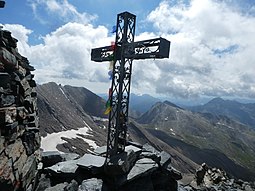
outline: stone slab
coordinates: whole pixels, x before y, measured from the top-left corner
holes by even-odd
[[[18,139],[13,143],[15,144],[11,144],[6,147],[5,151],[6,153],[9,157],[10,159],[11,157],[14,162],[18,160],[18,159],[21,155],[24,151],[25,153],[25,149],[24,147],[21,139],[20,138]]]
[[[103,181],[101,179],[93,178],[92,179],[88,179],[83,181],[81,185],[79,187],[79,191],[101,191],[103,186]]]
[[[138,157],[138,154],[136,153],[131,149],[130,149],[125,152],[119,154],[111,157],[109,161],[107,162],[107,166],[105,166],[106,173],[110,175],[119,175],[127,173],[133,166]]]
[[[103,146],[101,147],[97,147],[94,151],[95,154],[101,156],[105,154],[106,154],[107,150],[107,146]]]
[[[42,162],[44,167],[48,167],[56,164],[57,163],[62,161],[62,158],[59,152],[57,151],[45,151],[47,152],[42,152]]]
[[[0,60],[5,66],[6,67],[14,69],[17,65],[17,61],[14,55],[10,53],[7,49],[1,47],[0,50]]]
[[[67,188],[68,183],[65,182],[65,183],[58,184],[52,187],[44,189],[46,190],[44,191],[65,191],[66,186]]]
[[[103,167],[103,166],[105,162],[105,157],[98,156],[90,154],[86,154],[82,156],[78,161],[77,165],[83,168],[85,168],[89,169],[94,167],[98,168]]]
[[[165,168],[167,168],[167,167],[171,162],[171,155],[164,151],[162,151],[162,153],[161,151],[159,155],[161,159],[160,161],[160,165]]]
[[[158,155],[160,152],[149,144],[147,143],[143,145],[143,151],[145,151],[153,153]]]
[[[75,174],[76,171],[78,167],[77,164],[78,160],[70,160],[68,161],[60,162],[50,167],[45,168],[45,170],[53,171],[54,173],[59,174]]]
[[[130,181],[134,179],[138,178],[142,176],[146,176],[157,169],[158,167],[158,166],[152,159],[144,158],[139,160],[138,160],[131,170],[127,176],[127,181]]]
[[[9,74],[7,73],[1,73],[0,71],[0,87],[7,88],[8,88],[8,87],[10,83],[10,79],[11,79]]]
[[[136,153],[142,152],[142,149],[132,145],[127,146],[125,147],[125,151],[132,150]]]
[[[75,160],[79,158],[79,155],[75,153],[61,153],[60,156],[62,157],[62,161]]]
[[[30,155],[32,156],[29,156],[24,166],[23,165],[22,174],[22,184],[24,189],[30,184],[35,177],[37,165],[36,163],[36,159],[34,155]]]

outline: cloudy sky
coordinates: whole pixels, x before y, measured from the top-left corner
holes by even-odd
[[[6,0],[6,7],[0,10],[0,23],[6,29],[12,31],[13,36],[19,40],[18,45],[19,52],[28,58],[30,62],[36,69],[35,73],[37,82],[40,84],[52,81],[59,83],[85,87],[97,93],[106,93],[110,85],[108,77],[108,63],[97,63],[90,61],[90,54],[91,48],[109,45],[116,38],[111,32],[112,26],[116,24],[116,15],[121,12],[128,11],[137,15],[136,40],[144,40],[148,38],[161,36],[171,41],[170,59],[134,61],[133,68],[132,85],[131,89],[133,93],[141,94],[145,93],[155,95],[174,98],[191,99],[202,97],[248,98],[255,99],[255,0],[249,0],[137,0],[129,0],[125,1],[115,0]]]

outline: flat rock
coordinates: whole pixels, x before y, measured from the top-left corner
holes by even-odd
[[[10,84],[10,79],[11,79],[9,74],[7,73],[1,73],[0,71],[0,87],[7,88],[8,88],[9,82]]]
[[[56,164],[57,163],[62,161],[62,158],[59,152],[57,151],[45,151],[47,152],[42,152],[42,162],[44,167],[48,167]]]
[[[105,157],[98,156],[90,154],[85,154],[84,156],[79,159],[78,160],[77,165],[82,168],[84,168],[91,171],[93,173],[97,173],[99,171],[103,170],[103,168],[105,161]]]
[[[77,164],[78,160],[70,160],[68,161],[60,162],[50,167],[45,168],[45,170],[47,170],[55,172],[57,174],[74,174],[78,167]]]
[[[45,191],[47,187],[48,188],[51,187],[51,183],[50,178],[47,178],[45,174],[42,174],[39,180],[38,187],[37,185],[36,191]]]
[[[149,151],[144,151],[140,154],[139,158],[147,158],[151,159],[158,164],[160,164],[160,160],[161,160],[160,156],[159,156],[156,154]]]
[[[161,153],[149,144],[147,143],[143,145],[143,151],[147,151],[158,155]]]
[[[142,152],[142,149],[132,145],[127,146],[125,147],[125,151],[132,150],[136,153]]]
[[[52,187],[44,189],[46,190],[44,191],[65,191],[65,187],[66,188],[68,184],[66,182],[64,183],[58,184]]]
[[[78,191],[101,191],[103,186],[103,181],[101,179],[93,178],[92,179],[88,179],[83,181],[81,185],[79,187]]]
[[[101,156],[105,154],[106,154],[107,150],[107,146],[103,146],[101,147],[97,147],[94,151],[95,154]]]
[[[168,167],[167,169],[168,173],[173,179],[177,180],[181,180],[182,179],[182,175],[181,172],[180,172],[174,168],[172,167]]]
[[[77,191],[78,189],[78,185],[79,187],[78,183],[74,180],[72,180],[70,184],[66,186],[68,187],[65,188],[65,191]]]
[[[127,181],[130,181],[137,178],[142,176],[146,176],[158,168],[158,166],[152,159],[144,158],[139,160],[138,160],[131,170],[127,176]]]
[[[132,145],[141,149],[143,148],[143,145],[140,144],[136,142],[128,141],[127,142],[127,146]]]
[[[36,169],[37,167],[36,162],[36,158],[33,153],[33,155],[29,156],[25,164],[22,169],[22,180],[23,186],[24,188],[32,182],[32,181],[35,177],[37,169]]]
[[[4,146],[5,141],[5,137],[4,136],[0,136],[0,155],[5,148],[5,144]]]
[[[105,166],[106,172],[107,174],[114,175],[119,175],[127,173],[133,166],[138,157],[138,154],[133,151],[132,149],[128,149],[127,151],[119,154],[110,158],[111,159],[107,162],[107,166]]]
[[[42,160],[44,167],[48,167],[56,164],[59,162],[67,161],[70,160],[74,160],[79,158],[79,155],[74,153],[61,153],[57,151],[45,151],[47,152],[42,152]]]
[[[75,160],[79,158],[79,155],[75,153],[63,153],[59,155],[62,157],[62,161]]]
[[[161,151],[159,155],[161,159],[160,161],[160,164],[161,166],[166,168],[171,162],[171,155],[164,151],[162,151],[162,153]]]

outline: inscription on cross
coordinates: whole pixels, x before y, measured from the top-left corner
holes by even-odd
[[[117,15],[116,33],[115,44],[111,46],[108,46],[92,49],[91,54],[91,60],[96,62],[113,61],[112,82],[109,94],[110,106],[111,110],[109,114],[107,146],[107,159],[118,154],[124,152],[126,144],[127,127],[128,117],[130,86],[133,60],[144,59],[169,58],[170,42],[162,37],[143,41],[134,42],[135,30],[136,16],[128,12],[124,12]]]

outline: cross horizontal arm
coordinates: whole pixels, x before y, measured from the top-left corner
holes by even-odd
[[[91,60],[96,62],[111,61],[113,60],[113,50],[112,46],[107,46],[103,47],[97,48],[92,49],[91,54]],[[117,60],[121,59],[120,58],[120,55],[119,58]]]
[[[161,38],[158,38],[147,40],[130,43],[127,43],[123,45],[122,46],[117,44],[116,47],[115,60],[120,60],[121,58],[120,54],[121,50],[119,49],[124,48],[124,55],[122,55],[126,58],[132,59],[136,59],[165,58],[169,58],[170,45],[170,41],[160,37]],[[109,61],[113,60],[113,50],[112,46],[107,46],[103,47],[92,49],[91,54],[91,60],[98,62]]]
[[[134,59],[138,60],[137,59],[164,58],[169,58],[170,45],[170,41],[160,37],[161,38],[149,39],[151,40],[146,40],[135,42],[131,44],[127,44],[126,46],[127,46],[124,53],[126,59],[127,58]]]

